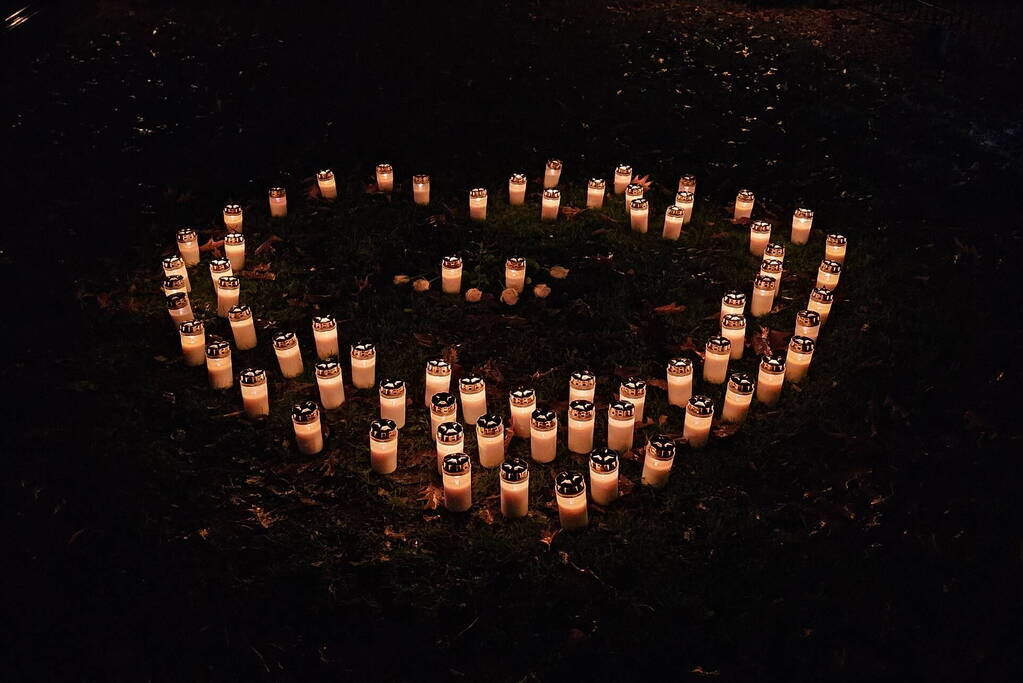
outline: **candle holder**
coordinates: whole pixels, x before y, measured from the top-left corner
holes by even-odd
[[[357,388],[363,389],[372,388],[375,384],[376,351],[374,343],[366,341],[360,341],[350,346],[350,354],[352,370],[352,383]]]
[[[205,349],[207,370],[210,387],[217,390],[230,388],[233,384],[233,371],[230,345],[225,341],[212,341],[207,344]]]
[[[315,376],[323,409],[330,410],[339,408],[345,401],[341,366],[335,359],[316,361],[314,368]]]
[[[177,292],[165,298],[168,312],[173,323],[177,328],[181,323],[192,320],[194,318],[188,295],[182,292]]]
[[[645,397],[646,399],[647,387],[646,383],[643,379],[636,377],[629,377],[620,384],[618,398],[632,403],[634,408],[634,418],[636,423],[642,423],[644,419]]]
[[[232,273],[243,271],[245,263],[245,242],[244,235],[239,232],[225,234],[224,243],[225,252],[231,266]]]
[[[440,392],[432,395],[430,406],[431,434],[436,442],[438,429],[442,424],[449,423],[455,423],[457,414],[457,403],[453,394],[446,392]]]
[[[381,419],[388,419],[395,423],[397,429],[405,427],[406,415],[406,390],[405,381],[398,379],[383,379],[380,384],[379,391],[380,413]]]
[[[805,208],[798,208],[794,211],[791,229],[790,241],[794,244],[803,245],[808,242],[813,220],[814,213],[811,209]]]
[[[745,313],[746,301],[746,296],[744,292],[737,290],[732,290],[725,293],[722,299],[721,306],[721,310],[720,314],[722,317],[727,314],[743,315]]]
[[[713,384],[723,384],[727,376],[727,370],[731,352],[731,341],[725,336],[713,336],[706,342],[703,378],[705,382]]]
[[[771,224],[766,221],[759,220],[751,222],[750,227],[750,254],[763,258],[766,247],[770,240],[772,228]]]
[[[823,287],[815,287],[811,292],[807,308],[818,313],[820,317],[820,321],[821,325],[825,324],[830,313],[834,300],[834,294],[829,288]]]
[[[745,219],[750,219],[755,201],[755,196],[753,192],[746,189],[741,189],[737,194],[734,211],[733,221],[738,222]]]
[[[580,454],[589,453],[593,448],[593,440],[595,421],[595,407],[592,401],[584,399],[570,400],[568,412],[568,451]]]
[[[767,406],[773,406],[778,403],[782,389],[786,370],[785,356],[781,354],[774,355],[762,355],[759,367],[756,388],[756,396],[757,400]]]
[[[745,422],[754,393],[755,386],[753,380],[745,373],[736,372],[731,374],[728,382],[721,417],[722,422],[740,424]]]
[[[324,169],[316,173],[316,178],[321,197],[327,200],[333,200],[337,198],[337,188],[334,173],[329,169]]]
[[[561,199],[561,191],[556,188],[548,188],[543,191],[541,213],[541,220],[547,222],[555,221],[558,215]]]
[[[676,195],[674,205],[683,211],[683,225],[688,225],[691,221],[694,208],[695,198],[694,193],[687,191],[679,191]]]
[[[226,319],[231,308],[238,305],[240,297],[240,278],[233,276],[221,276],[218,280],[216,289],[217,295],[217,315]]]
[[[633,175],[633,168],[629,165],[619,165],[615,168],[613,187],[614,194],[622,194],[631,183]]]
[[[806,377],[815,348],[815,343],[811,338],[800,336],[793,336],[789,344],[786,359],[786,372],[785,377],[787,381],[795,383],[803,381]]]
[[[331,314],[313,315],[312,322],[313,334],[317,357],[322,360],[339,357],[339,344],[336,318]]]
[[[774,259],[784,263],[785,251],[784,245],[777,243],[770,243],[765,246],[764,257],[766,259]]]
[[[602,208],[604,200],[606,184],[605,180],[601,178],[590,178],[587,184],[587,196],[586,207],[589,209],[597,209]]]
[[[460,452],[447,455],[444,460],[442,470],[442,475],[444,491],[444,505],[450,512],[463,512],[468,510],[472,505],[471,486],[471,465],[469,457],[465,454]]]
[[[721,322],[721,328],[720,335],[728,339],[731,347],[730,356],[731,360],[737,360],[742,358],[745,344],[746,324],[746,320],[743,315],[731,314],[722,315]]]
[[[214,258],[209,265],[209,270],[214,287],[218,286],[219,278],[225,276],[233,276],[233,270],[230,260],[226,258]]]
[[[512,257],[506,260],[505,267],[505,288],[514,290],[520,294],[524,289],[526,268],[526,259],[521,257]]]
[[[675,205],[669,205],[666,209],[662,237],[666,239],[674,241],[679,239],[684,221],[684,209]]]
[[[417,174],[412,177],[414,204],[424,206],[430,204],[430,176],[425,174]]]
[[[441,264],[442,292],[446,294],[459,294],[461,287],[463,261],[458,255],[449,256],[443,257]]]
[[[833,291],[838,284],[842,268],[842,264],[836,261],[826,259],[821,262],[819,267],[817,279],[815,287],[823,287]]]
[[[425,372],[425,391],[424,400],[425,404],[429,406],[434,395],[440,393],[446,393],[450,392],[450,384],[452,369],[449,363],[442,359],[439,358],[435,359],[431,359],[427,362]]]
[[[269,415],[268,389],[266,372],[262,369],[246,368],[239,374],[239,381],[244,411],[247,417],[254,419]]]
[[[581,473],[573,471],[562,471],[555,476],[555,490],[559,513],[559,519],[563,530],[570,530],[587,527],[588,523],[588,517],[585,479]]]
[[[821,319],[820,314],[813,310],[805,309],[797,312],[795,326],[795,335],[798,336],[808,337],[816,342],[818,337],[821,323]]]
[[[510,410],[512,421],[512,428],[516,437],[528,439],[531,437],[531,416],[536,404],[536,394],[532,388],[524,387],[519,387],[510,391],[509,398]]]
[[[241,304],[229,309],[227,314],[236,348],[241,351],[255,348],[257,344],[256,333],[252,309],[247,305]]]
[[[641,197],[632,200],[630,203],[630,222],[632,231],[645,234],[648,228],[649,202],[647,199]]]
[[[198,264],[200,260],[200,254],[196,231],[190,228],[181,228],[176,233],[176,240],[179,252],[185,266],[193,266]]]
[[[642,185],[633,183],[631,183],[625,187],[625,208],[627,214],[631,214],[631,209],[633,200],[638,199],[642,199],[644,194],[644,189]]]
[[[694,367],[691,359],[683,357],[678,357],[670,360],[667,366],[666,372],[667,386],[669,404],[681,407],[685,406],[692,395],[693,385],[693,375]]]
[[[594,502],[600,505],[607,506],[619,497],[619,455],[615,450],[608,448],[596,448],[589,453],[588,458],[590,477],[590,495]]]
[[[282,375],[286,378],[293,378],[301,375],[304,370],[304,366],[297,338],[294,332],[284,330],[273,335],[272,342]]]
[[[269,189],[268,195],[271,217],[278,218],[287,216],[287,198],[286,189],[282,187],[273,187]]]
[[[571,373],[569,381],[569,401],[584,400],[594,402],[596,379],[595,375],[589,370],[579,370]]]
[[[525,197],[527,182],[526,174],[521,173],[514,173],[510,176],[508,185],[509,193],[509,205],[523,205]]]
[[[463,420],[467,424],[474,424],[478,418],[487,413],[485,382],[483,378],[475,374],[471,374],[460,378],[459,383],[459,393],[462,409]]]
[[[394,472],[397,468],[398,436],[398,428],[394,421],[384,418],[374,420],[371,424],[369,433],[370,439],[370,463],[373,470],[381,474],[389,474]]]
[[[240,205],[233,203],[228,203],[223,209],[223,222],[228,233],[241,233],[243,230],[243,211]]]
[[[291,415],[298,451],[307,455],[315,455],[323,450],[323,436],[319,410],[317,405],[314,401],[308,400],[294,405]]]
[[[549,159],[546,165],[544,175],[544,189],[555,188],[559,183],[562,170],[562,162],[557,159]]]
[[[464,431],[461,423],[450,421],[439,423],[435,431],[438,473],[443,473],[444,458],[449,455],[455,453],[460,453],[464,451]]]
[[[775,293],[775,298],[777,297],[782,279],[783,269],[783,262],[776,259],[764,259],[761,263],[759,274],[761,276],[768,276],[774,278],[776,282]]]
[[[635,424],[634,405],[629,400],[620,399],[611,402],[608,411],[608,423],[607,446],[612,449],[621,453],[627,453],[632,450]]]
[[[844,265],[847,246],[847,238],[840,234],[828,234],[826,238],[825,259],[839,263]]]
[[[715,407],[713,399],[700,395],[694,395],[687,404],[683,430],[683,437],[691,448],[703,448],[708,442]]]
[[[666,485],[668,481],[676,452],[676,446],[674,441],[663,435],[655,435],[647,442],[641,480],[643,484],[656,488],[660,488]]]
[[[391,165],[386,163],[382,163],[377,165],[375,169],[376,181],[379,192],[390,194],[393,190],[393,169]]]
[[[492,468],[500,466],[505,457],[504,426],[501,417],[496,414],[487,413],[478,417],[476,421],[476,431],[480,465],[485,468]]]
[[[532,412],[530,421],[531,431],[530,447],[532,459],[538,462],[552,462],[556,456],[558,419],[554,411],[546,408],[537,408]]]
[[[179,332],[180,342],[185,363],[187,366],[196,367],[206,363],[205,349],[206,345],[205,338],[204,323],[198,319],[182,322],[179,326]]]
[[[751,314],[755,317],[761,317],[769,314],[773,308],[778,281],[774,277],[758,274],[754,280],[753,299],[750,308]]]
[[[695,195],[696,187],[696,176],[692,174],[685,174],[680,177],[678,185],[678,192],[687,192]]]
[[[183,258],[179,256],[174,255],[162,259],[162,266],[165,278],[168,278],[177,275],[183,278],[186,292],[191,292],[191,287],[186,266]]]
[[[469,191],[469,209],[471,221],[479,222],[485,221],[487,216],[487,190],[484,188],[474,188]]]
[[[171,275],[164,278],[162,285],[162,290],[165,296],[166,297],[178,292],[187,293],[185,282],[185,278],[180,275]]]
[[[513,458],[500,464],[500,503],[502,515],[507,518],[520,518],[527,515],[529,504],[529,474],[528,463],[520,458]]]

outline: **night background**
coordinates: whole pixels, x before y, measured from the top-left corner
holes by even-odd
[[[5,303],[3,535],[3,675],[6,680],[315,680],[359,675],[374,680],[637,680],[1019,680],[1023,611],[1019,405],[1022,355],[1019,317],[1023,127],[1019,38],[1023,8],[1013,1],[875,0],[648,2],[245,3],[67,2],[3,5],[3,220],[0,260]],[[620,500],[590,507],[588,529],[560,532],[553,474],[587,465],[560,440],[555,463],[531,463],[530,515],[518,521],[501,517],[496,472],[473,465],[473,509],[460,514],[444,509],[422,396],[423,367],[436,356],[486,379],[490,410],[508,417],[507,391],[528,384],[565,421],[568,374],[585,366],[597,373],[597,443],[604,445],[607,404],[625,376],[651,381],[635,454],[622,456]],[[757,193],[753,218],[770,221],[788,252],[776,311],[748,322],[746,354],[732,368],[755,374],[760,352],[782,350],[815,279],[827,232],[849,236],[848,258],[806,382],[785,387],[778,407],[753,406],[740,430],[718,424],[706,449],[682,442],[683,410],[668,404],[662,381],[670,357],[699,358],[726,289],[749,289],[759,264],[731,210],[741,187]],[[255,310],[259,347],[234,354],[234,371],[261,366],[270,374],[270,417],[245,418],[238,389],[210,390],[204,368],[186,367],[161,291],[161,259],[175,252],[175,230],[194,227],[202,245],[224,239],[223,205],[243,205],[248,268],[275,278],[242,277],[242,300]],[[328,312],[338,317],[342,352],[360,338],[377,342],[377,378],[404,378],[411,398],[394,475],[369,468],[368,426],[378,413],[376,390],[354,390],[344,361],[346,404],[323,414],[325,449],[315,456],[296,451],[289,412],[296,402],[317,398],[311,316]],[[650,233],[636,235],[611,184],[617,163],[649,177]],[[657,491],[640,483],[642,445],[658,432],[680,440],[669,485]],[[210,337],[233,338],[217,310],[206,250],[191,272],[193,308]],[[662,220],[684,172],[697,175],[695,215],[677,242],[660,239]],[[269,340],[280,330],[296,331],[306,363],[302,377],[282,379]],[[539,222],[541,177],[548,158],[564,160],[558,222]],[[456,252],[465,260],[462,289],[481,289],[480,302],[440,293],[439,260]],[[529,285],[514,306],[501,301],[505,258],[527,257]],[[791,214],[800,205],[816,211],[809,245],[788,244]],[[469,222],[466,194],[476,186],[490,189],[487,222]],[[608,179],[605,209],[583,211],[588,177]],[[516,171],[529,176],[525,207],[508,206],[507,180]],[[320,199],[313,174],[324,167],[337,174],[338,201]],[[431,174],[431,205],[412,204],[411,174]],[[287,188],[289,216],[270,220],[267,188]],[[383,161],[395,167],[394,194],[377,192],[373,168]],[[516,438],[508,455],[529,458],[529,444]],[[433,281],[420,293],[400,276]]]

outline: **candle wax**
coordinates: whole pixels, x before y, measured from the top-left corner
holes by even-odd
[[[538,462],[550,462],[554,460],[556,456],[557,440],[557,430],[556,426],[554,428],[543,430],[535,428],[531,428],[531,441],[530,446],[532,459]]]
[[[621,454],[624,454],[631,450],[633,446],[634,430],[635,418],[619,419],[609,416],[608,424],[607,447]]]
[[[500,482],[500,503],[502,515],[507,518],[517,518],[524,517],[528,513],[529,487],[528,477],[520,481],[510,482],[502,478]]]
[[[226,256],[230,260],[232,272],[239,272],[244,268],[245,258],[245,248],[243,244],[224,244]]]
[[[560,522],[563,529],[568,530],[586,527],[588,523],[587,498],[584,491],[574,496],[564,496],[560,494],[556,494],[558,505]]]
[[[426,183],[415,183],[413,186],[414,202],[418,205],[428,205],[430,201],[430,185]]]
[[[299,348],[297,344],[289,349],[281,349],[275,348],[275,352],[277,357],[282,375],[286,378],[292,378],[302,374],[304,367]]]
[[[319,453],[323,448],[323,436],[320,422],[318,418],[315,422],[301,424],[293,422],[297,448],[303,454],[311,455]]]
[[[555,221],[557,217],[560,205],[560,197],[555,198],[543,197],[542,200],[541,221]]]
[[[336,180],[334,178],[322,179],[317,178],[317,182],[321,195],[324,199],[335,199],[337,196]]]
[[[437,463],[439,473],[444,474],[443,469],[443,460],[446,455],[464,452],[464,438],[460,438],[457,442],[451,443],[444,443],[438,440],[436,441]]]
[[[241,385],[241,392],[244,411],[247,416],[251,418],[255,418],[269,414],[268,389],[266,383],[258,385]]]
[[[663,487],[668,481],[674,458],[663,460],[646,455],[642,472],[642,483],[657,488]]]
[[[523,205],[524,203],[526,187],[526,183],[513,183],[509,182],[509,205]]]
[[[352,382],[355,387],[361,389],[372,388],[375,384],[375,371],[376,357],[368,359],[357,359],[353,358],[351,361],[352,369]]]
[[[211,358],[207,357],[207,365],[209,381],[211,388],[220,390],[230,388],[233,384],[233,374],[231,356],[224,358]]]
[[[765,250],[770,241],[771,232],[755,232],[751,231],[750,236],[750,253],[755,256],[762,257],[764,256]]]
[[[380,417],[383,419],[389,419],[395,422],[397,428],[400,429],[405,426],[406,412],[406,397],[403,395],[398,397],[380,397]]]
[[[234,288],[228,289],[217,287],[217,310],[218,316],[226,318],[229,310],[238,304],[240,299],[240,288]]]
[[[727,376],[727,371],[730,353],[713,353],[708,351],[705,355],[703,378],[705,382],[716,384],[720,384],[724,383]]]
[[[505,287],[513,289],[521,294],[524,289],[525,281],[525,269],[516,269],[506,268],[505,273]]]
[[[580,400],[585,400],[592,403],[594,401],[595,391],[595,387],[588,389],[582,389],[575,387],[570,384],[569,391],[569,402]]]
[[[667,377],[669,404],[677,406],[685,407],[692,396],[693,384],[693,375],[676,375],[668,374]]]
[[[586,208],[602,208],[604,199],[605,192],[603,188],[594,188],[590,187],[587,191],[587,195]]]
[[[446,294],[459,294],[461,287],[462,267],[456,268],[442,268],[442,291]]]
[[[741,423],[745,421],[753,397],[753,393],[743,394],[729,390],[725,394],[724,406],[721,415],[721,421],[731,423]]]
[[[618,498],[619,492],[619,471],[617,468],[611,472],[599,472],[590,467],[590,481],[589,488],[591,497],[594,502],[600,505],[608,505]]]
[[[450,374],[440,375],[435,375],[427,372],[425,379],[425,405],[429,407],[433,396],[439,393],[449,393],[451,377]]]
[[[683,217],[667,216],[665,218],[662,234],[662,238],[670,240],[679,240],[684,219]]]
[[[630,212],[630,222],[632,231],[644,234],[647,233],[649,209],[632,209]]]
[[[775,290],[764,290],[755,288],[753,292],[752,300],[750,304],[750,312],[754,317],[758,317],[766,315],[770,313],[774,306]]]
[[[568,450],[574,453],[586,454],[593,450],[593,439],[595,422],[594,418],[583,420],[572,419],[571,414],[568,419]]]
[[[455,512],[463,512],[469,509],[472,503],[471,488],[471,474],[467,473],[454,475],[444,472],[443,477],[445,507],[450,511]]]
[[[485,390],[478,391],[473,393],[467,393],[460,390],[461,405],[462,409],[463,421],[468,424],[473,425],[479,417],[487,412],[486,399],[486,395]]]
[[[193,367],[203,365],[206,361],[205,348],[206,344],[205,339],[205,333],[191,335],[179,334],[185,365]]]
[[[745,333],[745,328],[729,328],[721,327],[721,335],[728,339],[731,343],[730,350],[730,358],[734,360],[741,359],[744,351]]]
[[[269,199],[270,205],[271,217],[283,217],[287,215],[287,202],[286,197],[272,197]]]
[[[770,373],[765,371],[761,368],[758,375],[756,390],[756,397],[758,401],[766,405],[771,406],[776,405],[779,399],[785,377],[785,373]]]
[[[510,410],[512,418],[512,426],[516,437],[529,439],[531,435],[531,414],[535,407],[535,401],[529,405],[525,406],[517,406],[511,405]]]
[[[257,344],[256,333],[253,319],[251,317],[244,320],[229,322],[237,350],[248,350],[254,348]]]
[[[700,448],[706,445],[709,439],[712,420],[712,416],[701,417],[692,415],[687,412],[684,422],[683,436],[692,448]]]
[[[813,219],[802,218],[793,216],[790,240],[793,244],[802,245],[807,244],[809,237]]]
[[[341,406],[345,401],[345,397],[341,375],[330,378],[325,378],[317,377],[317,383],[322,405],[324,409],[329,410],[335,409]]]
[[[338,333],[336,327],[334,329],[324,330],[314,330],[314,339],[317,356],[320,360],[326,360],[332,357],[337,357],[339,353]]]
[[[797,383],[803,380],[807,376],[812,354],[807,354],[799,353],[789,349],[787,353],[785,378],[787,381]]]
[[[492,468],[499,467],[503,462],[505,458],[504,437],[503,433],[491,436],[485,436],[477,434],[477,440],[480,465],[485,468]]]
[[[397,439],[381,440],[370,438],[370,456],[371,466],[374,471],[381,474],[389,474],[394,472],[397,467],[397,452],[398,448]]]
[[[738,221],[742,219],[750,218],[751,216],[754,203],[753,201],[747,201],[737,200],[735,204],[733,221]]]

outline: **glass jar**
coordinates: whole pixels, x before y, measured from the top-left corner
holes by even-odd
[[[571,373],[569,381],[569,401],[583,400],[594,402],[596,378],[594,374],[588,370],[579,370]]]
[[[825,323],[830,313],[834,300],[834,294],[829,288],[823,287],[816,287],[811,292],[807,308],[818,313],[820,317],[821,326]]]
[[[765,248],[764,255],[764,259],[772,259],[780,261],[784,264],[785,252],[786,250],[783,244],[776,243],[768,243]]]
[[[737,193],[734,210],[733,221],[738,222],[742,220],[749,219],[751,216],[755,200],[755,196],[753,192],[746,189],[742,189]]]
[[[847,238],[840,234],[828,234],[826,240],[825,259],[833,261],[844,265],[847,246]]]
[[[526,259],[521,257],[512,257],[506,260],[505,267],[505,288],[512,289],[521,294],[524,289],[526,269]]]
[[[586,207],[589,209],[597,209],[602,208],[604,200],[606,184],[605,180],[601,178],[590,178],[587,184],[587,196]]]
[[[725,293],[722,298],[720,315],[723,316],[729,314],[740,315],[744,315],[746,304],[746,296],[744,292],[737,290],[732,290]]]
[[[450,364],[446,361],[440,358],[428,360],[425,371],[425,390],[424,401],[427,406],[431,405],[431,401],[434,395],[440,393],[450,393],[450,385],[452,369]]]
[[[461,402],[463,419],[466,424],[474,424],[479,417],[487,412],[486,397],[486,385],[482,377],[473,374],[459,378],[459,393]]]
[[[525,174],[521,173],[513,173],[509,179],[509,205],[523,205],[527,186],[527,179]]]
[[[464,431],[462,425],[457,422],[441,422],[435,431],[438,473],[443,473],[443,469],[444,459],[447,455],[464,452]]]
[[[412,177],[414,204],[424,206],[430,204],[430,188],[431,184],[429,175],[423,174],[417,174]]]
[[[188,295],[182,292],[177,292],[165,298],[169,316],[176,327],[179,327],[181,323],[188,321],[195,319],[194,318]]]
[[[461,289],[461,285],[463,265],[462,259],[456,255],[454,256],[447,256],[442,259],[441,266],[442,290],[445,294],[459,294]]]
[[[648,229],[649,201],[642,197],[631,200],[630,205],[630,223],[632,231],[638,233],[645,234]]]
[[[755,256],[763,258],[766,247],[770,241],[772,227],[770,223],[766,221],[759,220],[751,222],[750,227],[750,253]]]
[[[240,272],[244,269],[245,261],[245,242],[244,235],[239,232],[225,234],[224,243],[225,253],[231,266],[232,274]]]
[[[815,347],[815,342],[807,337],[793,336],[789,344],[786,359],[786,380],[795,383],[803,381],[806,377]]]
[[[233,272],[230,260],[225,258],[216,258],[210,261],[209,268],[211,278],[215,288],[218,286],[219,278],[223,276],[232,276]]]
[[[474,188],[469,191],[469,212],[471,220],[477,222],[485,221],[487,216],[488,194],[486,188]]]
[[[555,188],[559,183],[563,165],[561,161],[557,159],[551,159],[547,161],[544,174],[544,189]]]
[[[836,261],[825,259],[820,264],[817,277],[816,287],[823,287],[833,291],[838,284],[842,268],[842,264]]]
[[[196,231],[190,228],[183,228],[176,231],[176,240],[180,256],[183,261],[185,266],[193,266],[198,264],[200,260],[200,253]]]
[[[778,282],[776,278],[770,276],[758,274],[754,279],[753,298],[750,308],[751,314],[755,317],[761,317],[767,315],[773,310],[776,291]]]
[[[241,233],[243,230],[243,211],[240,205],[233,203],[228,203],[223,209],[223,220],[226,230],[230,233]]]
[[[165,297],[178,292],[187,293],[185,278],[180,275],[171,275],[164,278],[161,287]]]
[[[229,310],[239,304],[240,296],[240,278],[233,276],[223,276],[219,278],[216,290],[217,294],[217,310],[218,316],[227,318]]]
[[[441,392],[434,395],[431,399],[430,411],[431,419],[431,432],[435,441],[437,438],[437,433],[440,426],[446,423],[455,423],[457,416],[457,403],[454,395],[447,392]]]
[[[694,208],[695,198],[694,193],[686,191],[679,191],[676,195],[674,205],[683,211],[683,225],[687,225],[691,222]]]
[[[645,400],[647,392],[647,386],[645,380],[635,376],[626,378],[619,387],[618,399],[632,403],[634,410],[634,419],[637,424],[641,424],[644,420]]]
[[[614,173],[613,188],[614,194],[620,194],[624,193],[628,185],[631,184],[633,176],[633,168],[629,165],[620,164],[616,168]]]
[[[392,193],[394,185],[394,174],[392,166],[386,163],[381,163],[376,166],[375,170],[375,174],[378,191],[382,193]]]
[[[541,211],[541,220],[547,222],[555,221],[559,212],[561,200],[561,190],[554,188],[548,188],[543,191]]]
[[[323,199],[332,200],[337,198],[337,190],[335,177],[333,172],[329,169],[325,169],[317,172],[316,177],[318,188]]]
[[[680,236],[682,227],[684,220],[684,210],[673,204],[666,207],[662,238],[670,240],[678,240]]]
[[[627,214],[631,213],[632,202],[637,199],[642,199],[644,195],[644,188],[642,185],[635,183],[630,183],[625,189],[625,208]]]
[[[799,336],[808,337],[816,342],[819,332],[821,321],[820,314],[812,310],[807,309],[796,312],[795,335]]]
[[[186,266],[183,258],[179,256],[174,255],[162,259],[162,266],[165,278],[177,275],[181,276],[184,281],[185,291],[190,293],[191,287]]]
[[[279,218],[287,215],[287,197],[285,188],[281,187],[271,187],[268,193],[270,211],[271,217]]]
[[[813,220],[813,210],[806,208],[797,208],[794,212],[792,221],[790,241],[794,244],[800,245],[804,245],[808,242]]]

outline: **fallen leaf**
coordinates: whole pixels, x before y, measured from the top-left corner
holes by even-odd
[[[539,541],[544,544],[550,549],[550,548],[555,537],[561,532],[561,528],[554,530],[548,529],[543,531],[540,537]]]
[[[583,210],[577,207],[567,206],[563,206],[560,210],[561,215],[565,216],[566,220],[571,220],[575,218]]]
[[[493,524],[494,520],[493,515],[489,508],[482,508],[477,511],[477,515],[485,524],[489,525]]]
[[[416,332],[412,335],[418,343],[425,347],[432,347],[438,344],[438,340],[434,335],[427,333]]]
[[[712,426],[712,434],[717,438],[728,438],[735,435],[741,426],[739,423],[732,423],[718,422]]]
[[[443,498],[443,489],[432,483],[428,483],[420,492],[418,499],[423,502],[423,509],[430,510],[436,510],[440,505]]]
[[[688,308],[684,305],[677,304],[676,302],[672,302],[672,303],[659,306],[653,309],[657,314],[679,314],[685,311]]]
[[[271,234],[265,241],[256,248],[254,255],[258,256],[266,253],[273,254],[275,251],[273,244],[277,242],[282,242],[281,238],[275,235]]]

